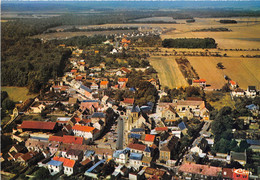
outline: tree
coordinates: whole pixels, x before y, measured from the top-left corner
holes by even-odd
[[[230,92],[230,88],[228,83],[225,83],[222,88],[222,91],[225,92]]]
[[[33,173],[34,177],[33,179],[37,180],[41,180],[48,179],[48,178],[50,175],[49,171],[47,171],[49,170],[43,167],[39,168],[36,172]]]
[[[247,142],[246,140],[242,140],[239,145],[239,150],[240,152],[244,152],[246,149],[250,147],[250,146]]]
[[[222,69],[224,69],[224,66],[222,62],[218,62],[220,63],[217,63],[217,68]]]

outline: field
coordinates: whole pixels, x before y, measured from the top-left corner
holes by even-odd
[[[25,87],[8,87],[4,86],[6,87],[1,87],[1,91],[6,91],[8,94],[10,98],[11,99],[16,102],[19,101],[24,101],[30,98],[33,98],[38,95],[36,94],[28,94],[28,89]]]
[[[235,103],[231,98],[231,97],[230,93],[225,93],[212,91],[212,92],[207,91],[206,94],[206,98],[208,102],[209,102],[211,106],[218,110],[219,110],[225,106],[229,106],[229,107],[233,108],[235,107]],[[210,97],[214,97],[212,98],[217,99],[219,100],[213,101],[212,101]]]
[[[259,69],[260,65],[260,58],[243,58],[221,57],[188,57],[188,59],[198,74],[199,74],[200,78],[203,78],[207,80],[207,84],[208,84],[212,85],[208,88],[216,89],[220,89],[227,81],[224,79],[224,75],[226,75],[236,82],[237,82],[240,87],[247,90],[247,86],[252,85],[259,86],[260,84],[260,73]],[[216,66],[218,62],[222,62],[225,68],[223,70],[216,68]]]
[[[153,67],[155,68],[158,73],[158,74],[162,87],[168,86],[170,88],[178,88],[186,86],[188,86],[188,84],[178,67],[178,65],[176,62],[174,57],[168,57],[154,56],[150,58],[150,62]]]

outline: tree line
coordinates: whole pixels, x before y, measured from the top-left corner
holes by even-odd
[[[213,38],[178,38],[176,39],[166,39],[162,41],[162,46],[168,48],[216,48],[217,46],[217,44]]]

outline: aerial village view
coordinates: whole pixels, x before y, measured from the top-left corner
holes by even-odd
[[[22,180],[83,180],[87,179],[172,180],[184,179],[191,180],[210,179],[215,180],[255,180],[260,178],[260,117],[259,113],[260,99],[260,2],[256,1],[224,2],[214,1],[195,2],[191,1],[159,2],[124,2],[114,1],[98,2],[18,1],[2,1],[1,8],[1,179]]]

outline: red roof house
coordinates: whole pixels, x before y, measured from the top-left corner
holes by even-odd
[[[34,121],[23,121],[21,125],[17,127],[19,128],[17,129],[28,130],[35,130],[40,131],[38,130],[48,131],[52,131],[56,130],[57,126],[57,123],[55,122],[50,122]]]

